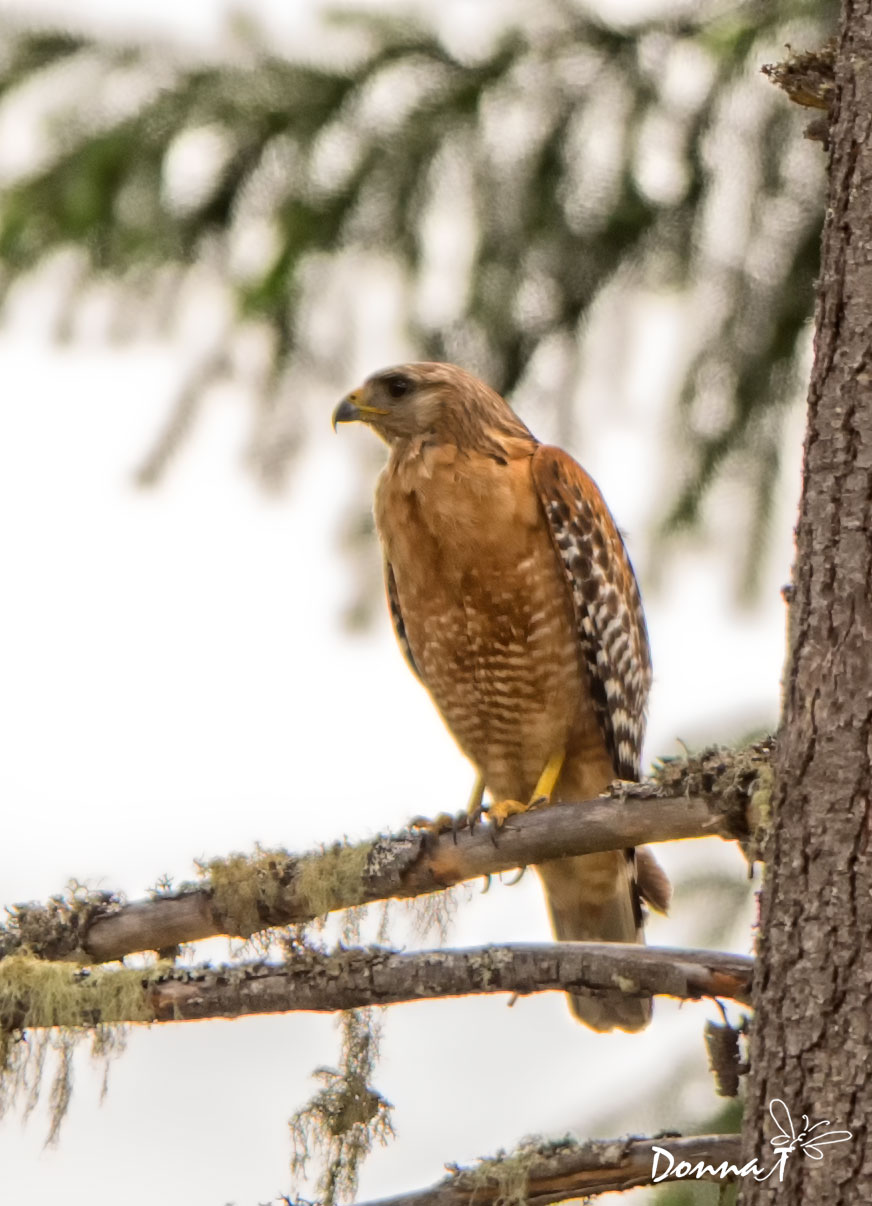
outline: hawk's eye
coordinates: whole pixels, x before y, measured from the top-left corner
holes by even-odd
[[[395,376],[387,379],[387,387],[390,397],[399,398],[407,394],[412,389],[412,383],[407,377],[401,376]]]

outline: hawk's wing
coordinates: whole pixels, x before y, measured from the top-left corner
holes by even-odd
[[[386,590],[390,613],[396,636],[405,657],[410,667],[419,680],[424,682],[415,660],[408,639],[399,600],[395,577],[390,563],[385,560],[384,571]]]
[[[571,596],[580,653],[589,675],[592,699],[617,777],[633,781],[639,777],[651,667],[646,627],[638,586],[621,537],[595,483],[570,456],[557,447],[539,445],[532,459],[533,478]]]

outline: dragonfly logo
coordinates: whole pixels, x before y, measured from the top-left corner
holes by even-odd
[[[773,1098],[769,1106],[769,1113],[779,1132],[770,1142],[777,1155],[771,1167],[761,1166],[756,1159],[739,1166],[725,1162],[716,1166],[700,1161],[694,1164],[688,1161],[677,1161],[667,1149],[653,1145],[652,1182],[656,1183],[667,1179],[720,1179],[752,1177],[758,1181],[767,1180],[777,1172],[779,1181],[783,1181],[785,1167],[790,1156],[796,1151],[813,1160],[822,1160],[824,1156],[823,1147],[850,1140],[853,1134],[846,1130],[829,1130],[829,1119],[811,1124],[808,1115],[802,1114],[802,1125],[797,1129],[785,1101]]]

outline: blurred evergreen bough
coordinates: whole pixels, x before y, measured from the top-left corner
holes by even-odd
[[[154,482],[189,431],[210,386],[228,376],[243,379],[254,404],[250,462],[263,481],[279,482],[305,431],[300,379],[345,382],[355,283],[388,261],[402,285],[408,343],[418,356],[460,361],[521,402],[534,395],[566,439],[586,358],[585,325],[597,298],[654,288],[681,295],[686,304],[686,345],[676,372],[677,419],[662,532],[695,524],[707,489],[724,468],[740,462],[752,526],[747,548],[760,545],[776,478],[783,408],[801,393],[822,209],[822,155],[802,139],[803,118],[758,73],[793,47],[815,47],[831,30],[834,4],[799,0],[724,5],[713,0],[631,26],[609,25],[607,0],[597,10],[566,0],[545,0],[516,13],[486,47],[468,53],[421,22],[363,12],[324,15],[322,34],[294,59],[279,56],[255,29],[237,24],[232,53],[211,62],[167,45],[131,45],[6,24],[0,68],[0,116],[6,124],[27,113],[39,145],[6,175],[0,198],[0,276],[3,292],[53,258],[66,266],[67,292],[58,333],[75,333],[82,296],[109,281],[115,290],[108,333],[119,337],[173,322],[191,299],[192,282],[205,281],[225,298],[225,324],[195,358],[171,420],[142,466],[141,481]],[[629,332],[616,329],[608,353],[621,363]]]

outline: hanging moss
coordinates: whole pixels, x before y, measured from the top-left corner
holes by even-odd
[[[377,1058],[381,1027],[380,1016],[372,1009],[346,1011],[341,1017],[342,1048],[340,1069],[318,1068],[314,1075],[323,1087],[289,1121],[293,1151],[291,1165],[292,1175],[304,1175],[313,1153],[319,1158],[321,1169],[318,1180],[318,1198],[327,1206],[354,1199],[363,1161],[375,1142],[386,1144],[394,1134],[391,1118],[392,1105],[369,1084]]]
[[[49,962],[22,952],[0,960],[0,1115],[23,1097],[25,1116],[39,1101],[47,1055],[54,1051],[56,1064],[49,1095],[51,1121],[47,1142],[55,1142],[71,1099],[74,1050],[79,1043],[90,1038],[92,1056],[104,1062],[103,1094],[107,1084],[108,1060],[123,1050],[127,1021],[151,1021],[155,1015],[148,998],[148,983],[166,969],[160,967],[112,970],[105,968],[79,969],[67,962]]]
[[[410,919],[415,939],[422,943],[435,938],[442,944],[447,943],[463,896],[468,901],[471,897],[471,891],[468,884],[459,884],[450,888],[416,897],[409,898],[402,902],[404,911]]]
[[[55,1143],[72,1097],[73,1083],[73,1058],[76,1048],[90,1036],[91,1041],[90,1056],[103,1065],[101,1101],[107,1092],[110,1062],[123,1051],[126,1043],[127,1027],[119,1025],[95,1027],[93,1031],[76,1031],[60,1029],[17,1033],[0,1032],[0,1118],[17,1102],[22,1102],[24,1118],[34,1110],[40,1098],[46,1064],[53,1055],[55,1066],[49,1096],[50,1123],[46,1143]]]

